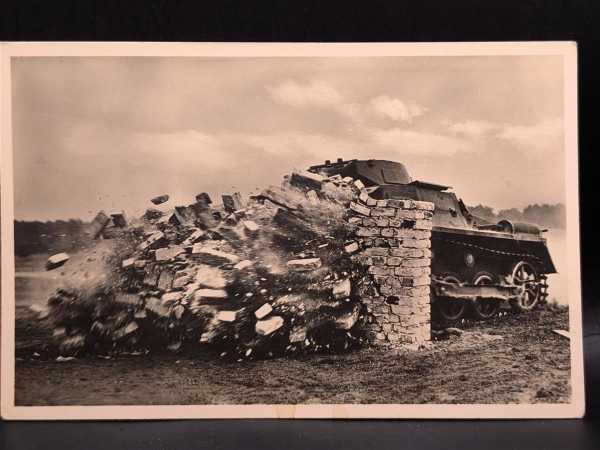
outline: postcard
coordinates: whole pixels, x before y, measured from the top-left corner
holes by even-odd
[[[577,109],[577,48],[574,42],[340,44],[246,43],[0,43],[1,121],[2,270],[1,411],[3,419],[342,418],[574,418],[584,414],[578,191]]]

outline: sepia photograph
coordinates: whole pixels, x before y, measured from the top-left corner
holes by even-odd
[[[2,49],[2,416],[9,419],[164,418],[189,417],[365,418],[372,417],[580,417],[583,413],[583,393],[577,161],[576,46],[565,43],[425,44],[6,44]]]

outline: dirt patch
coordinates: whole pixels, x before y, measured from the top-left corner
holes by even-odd
[[[124,356],[107,360],[93,357],[72,360],[67,362],[42,361],[33,356],[18,358],[16,366],[16,405],[91,405],[180,404],[253,404],[260,403],[283,404],[312,403],[468,403],[506,404],[511,403],[567,403],[571,397],[569,340],[552,333],[552,329],[568,327],[568,312],[563,308],[551,308],[524,315],[503,317],[494,323],[473,323],[462,335],[435,342],[430,350],[413,353],[393,353],[383,350],[367,348],[342,354],[317,354],[298,357],[239,362],[222,360],[206,354]],[[21,334],[17,328],[17,344]]]

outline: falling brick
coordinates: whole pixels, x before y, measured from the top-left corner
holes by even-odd
[[[273,310],[272,306],[268,303],[264,303],[261,307],[257,309],[254,313],[257,319],[262,319],[271,313]]]
[[[227,292],[222,289],[199,289],[194,293],[194,297],[196,300],[209,299],[223,299],[227,298]]]
[[[207,208],[211,203],[212,205],[212,201],[210,197],[210,195],[204,192],[197,195],[196,196],[196,202],[199,204],[205,205]]]
[[[222,195],[223,206],[226,212],[232,213],[238,210],[242,209],[243,205],[242,206],[241,195],[238,193],[231,194],[233,195],[225,194]]]
[[[117,212],[111,214],[111,218],[113,223],[115,227],[123,228],[127,226],[127,220],[124,212]]]
[[[87,232],[93,239],[97,239],[101,234],[104,229],[109,223],[110,219],[103,211],[99,211],[95,217],[87,228]]]
[[[128,258],[122,261],[122,268],[124,269],[128,269],[134,267],[136,262],[136,258],[132,257],[133,258]]]
[[[64,253],[59,253],[51,256],[47,259],[46,264],[46,270],[52,270],[59,267],[63,266],[70,258],[68,254],[63,252]]]
[[[256,321],[255,329],[258,334],[263,336],[271,334],[283,326],[284,322],[283,318],[279,316],[273,316],[268,319]]]
[[[321,267],[322,263],[320,258],[308,258],[302,259],[291,260],[287,262],[287,266],[292,270],[299,271],[308,271],[316,269]]]
[[[165,203],[170,199],[169,195],[165,194],[164,195],[160,195],[155,197],[150,200],[153,204],[158,205]]]
[[[218,312],[216,317],[218,321],[228,322],[232,322],[236,321],[238,311],[229,311],[223,310]]]
[[[242,221],[242,223],[244,227],[244,229],[248,234],[252,235],[257,234],[260,228],[258,224],[256,222],[248,220]]]

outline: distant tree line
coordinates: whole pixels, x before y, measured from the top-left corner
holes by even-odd
[[[565,228],[566,222],[566,212],[564,203],[556,204],[537,204],[529,205],[522,210],[516,208],[504,209],[495,212],[493,208],[482,204],[472,207],[468,207],[469,211],[474,215],[494,223],[502,219],[518,222],[526,222],[536,224],[544,228]]]
[[[15,254],[19,256],[25,256],[37,253],[54,253],[71,251],[83,247],[86,241],[85,228],[88,224],[78,219],[73,219],[66,221],[62,220],[41,222],[42,221],[14,221]]]

